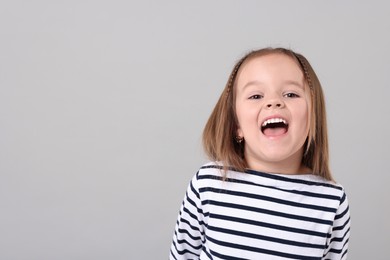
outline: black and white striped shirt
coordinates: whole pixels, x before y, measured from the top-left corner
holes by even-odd
[[[249,170],[245,173],[229,170],[226,181],[222,180],[222,168],[213,162],[202,167],[191,181],[185,196],[177,221],[170,253],[170,259],[302,259],[346,259],[350,230],[350,220],[349,207],[346,195],[342,186],[333,183],[314,175],[287,175],[266,173]]]

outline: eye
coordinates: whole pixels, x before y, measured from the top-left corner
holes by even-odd
[[[299,97],[299,95],[295,93],[292,92],[284,94],[284,97],[291,98],[295,98]]]
[[[250,99],[259,99],[263,98],[263,96],[258,94],[254,95],[253,95],[248,98]]]

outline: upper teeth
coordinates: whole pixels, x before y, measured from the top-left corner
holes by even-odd
[[[285,120],[281,118],[272,118],[270,119],[269,119],[263,122],[262,127],[263,127],[269,124],[274,123],[283,123],[287,125],[287,124],[286,120]]]

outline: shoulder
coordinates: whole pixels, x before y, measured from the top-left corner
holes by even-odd
[[[341,184],[331,181],[327,180],[320,176],[312,174],[299,174],[295,175],[277,174],[271,173],[257,172],[252,170],[248,170],[247,173],[253,177],[250,178],[257,181],[255,182],[260,182],[269,186],[272,186],[278,189],[293,191],[300,191],[303,193],[315,196],[316,197],[330,197],[335,200],[339,201],[344,195],[344,188]]]
[[[201,166],[196,174],[196,176],[193,176],[198,180],[204,178],[205,176],[209,176],[222,177],[223,175],[223,164],[219,162],[210,162],[206,163]]]
[[[206,175],[209,176],[214,175],[212,176],[224,178],[225,177],[230,177],[238,174],[240,175],[246,172],[241,172],[234,168],[226,165],[221,162],[217,161],[215,162],[209,162],[202,165],[197,173],[197,176],[201,177]]]
[[[210,161],[211,162],[208,162],[204,164],[200,167],[200,169],[215,168],[219,168],[217,169],[221,168],[222,170],[223,165],[224,167],[223,163],[218,161],[214,162]]]
[[[196,189],[200,190],[211,185],[214,185],[219,182],[222,182],[224,174],[223,164],[218,162],[209,162],[202,165],[193,177],[191,181],[191,185]]]
[[[335,197],[340,203],[346,198],[346,194],[345,189],[343,185],[337,182],[329,180],[327,180],[320,176],[316,175],[307,175],[302,177],[302,180],[306,181],[305,182],[305,186],[306,186],[310,189],[312,189],[321,193],[330,195]]]

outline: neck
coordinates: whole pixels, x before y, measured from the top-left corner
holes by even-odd
[[[308,174],[312,173],[311,169],[302,164],[296,167],[291,167],[291,165],[287,166],[280,165],[266,164],[262,163],[261,165],[248,165],[250,169],[262,172],[273,173],[280,174],[293,175],[304,174]]]
[[[302,153],[298,153],[291,157],[284,160],[259,160],[246,155],[246,159],[248,166],[248,168],[254,170],[263,172],[274,173],[294,175],[301,174],[308,174],[312,172],[311,169],[302,164]]]

